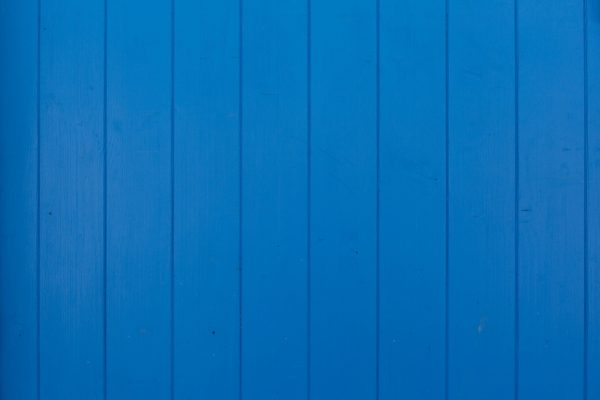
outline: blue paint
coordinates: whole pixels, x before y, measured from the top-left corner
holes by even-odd
[[[376,0],[176,0],[126,1],[24,0],[4,3],[0,11],[0,390],[1,399],[389,399],[600,399],[600,90],[600,4],[589,0],[408,1]]]
[[[311,277],[311,385],[310,398],[316,400],[344,398],[376,399],[376,235],[376,168],[377,164],[376,119],[376,9],[374,1],[362,0],[349,2],[342,0],[312,1],[311,12]]]
[[[307,393],[307,268],[307,104],[306,81],[307,61],[306,2],[302,0],[244,0],[242,12],[243,67],[242,106],[243,110],[242,127],[242,312],[242,395],[244,399],[307,399]]]
[[[209,0],[203,1],[177,1],[175,12],[175,63],[174,178],[175,221],[174,254],[174,323],[175,346],[174,351],[174,393],[176,398],[237,398],[239,391],[239,248],[239,68],[239,17],[238,0],[216,2]]]
[[[464,1],[450,3],[448,36],[449,72],[449,143],[449,180],[448,337],[448,396],[452,399],[505,399],[513,397],[515,380],[515,273],[516,234],[515,201],[517,188],[515,143],[519,134],[515,119],[515,54],[514,50],[515,18],[513,1],[486,2]]]
[[[586,273],[586,335],[586,364],[584,369],[587,399],[600,398],[600,217],[600,200],[600,140],[600,109],[597,105],[600,101],[600,3],[585,0],[587,6],[585,10],[586,24],[586,59],[585,80],[586,154],[586,216]]]
[[[0,69],[0,187],[0,398],[29,400],[36,399],[38,390],[37,333],[38,316],[37,309],[38,217],[37,213],[38,137],[38,9],[37,0],[29,0],[11,4],[3,4],[0,13],[0,52],[3,60],[9,60]]]
[[[39,227],[40,231],[39,264],[39,325],[40,389],[42,397],[100,399],[103,392],[104,349],[103,314],[104,293],[103,274],[104,269],[103,196],[103,129],[104,45],[103,2],[53,1],[44,1],[41,8],[40,75],[40,124]]]
[[[109,2],[107,12],[107,123],[106,140],[107,166],[106,186],[107,206],[106,317],[107,337],[105,350],[107,355],[106,384],[107,397],[116,399],[139,398],[168,398],[172,389],[171,369],[172,263],[172,178],[171,43],[171,2],[159,0],[146,1],[136,0],[125,2]]]
[[[443,398],[445,373],[445,250],[446,208],[445,57],[445,0],[432,2],[381,0],[380,19],[380,285],[380,395],[382,399],[409,398]]]
[[[584,183],[585,154],[584,125],[584,73],[583,6],[581,1],[554,1],[543,5],[535,1],[520,0],[518,4],[519,58],[518,84],[519,88],[519,187],[518,210],[519,251],[518,287],[519,305],[518,393],[521,400],[544,398],[583,398],[584,346]]]

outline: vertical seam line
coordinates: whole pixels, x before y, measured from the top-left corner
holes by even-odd
[[[170,113],[171,147],[170,151],[171,183],[170,181],[171,207],[170,212],[171,216],[170,239],[170,273],[171,277],[170,282],[170,397],[174,400],[175,384],[174,380],[175,372],[175,353],[175,337],[174,295],[175,289],[175,264],[174,260],[175,230],[175,163],[174,159],[175,155],[175,88],[174,84],[175,80],[175,0],[171,0],[171,13],[170,17],[171,21],[171,48],[170,61],[171,65],[170,78],[171,87],[170,100]]]
[[[104,5],[104,52],[103,67],[104,71],[103,80],[103,179],[103,270],[103,398],[107,400],[107,303],[108,305],[107,296],[107,150],[107,59],[107,41],[108,35],[107,31],[108,23],[107,19],[108,15],[108,0],[104,0]]]
[[[41,287],[41,253],[40,244],[41,246],[40,236],[41,214],[40,209],[41,193],[40,194],[41,185],[41,85],[41,0],[37,0],[37,18],[36,59],[37,57],[36,84],[36,111],[37,115],[36,126],[37,152],[36,166],[37,172],[37,186],[36,201],[37,215],[36,238],[36,329],[36,395],[38,400],[41,396],[41,328],[40,324],[41,300],[41,295],[40,291]]]
[[[376,186],[376,278],[376,323],[375,370],[375,377],[376,381],[375,390],[375,396],[378,400],[380,396],[380,0],[376,0],[376,94]]]
[[[588,23],[587,0],[583,0],[583,40],[584,50],[583,54],[584,104],[584,200],[584,250],[584,319],[583,362],[583,399],[587,400],[588,396],[588,358],[589,324],[589,297],[588,280],[589,276],[588,245],[588,173],[589,151],[588,102]]]
[[[311,181],[311,140],[312,128],[311,99],[312,94],[311,89],[311,0],[307,0],[307,94],[307,294],[307,352],[306,356],[307,362],[307,399],[310,400],[311,396],[311,348],[312,344],[311,339],[311,303],[312,299],[311,292],[312,267],[311,260],[312,255],[311,252]]]
[[[445,187],[445,279],[445,350],[444,395],[447,400],[449,395],[449,38],[449,0],[445,0]]]
[[[514,57],[514,79],[515,83],[514,92],[514,134],[515,140],[514,163],[514,190],[515,194],[514,203],[514,222],[515,226],[514,245],[514,298],[515,296],[514,305],[514,369],[514,398],[517,400],[519,396],[519,320],[520,316],[519,311],[519,233],[519,200],[520,195],[519,188],[520,184],[519,177],[519,109],[519,50],[518,9],[518,0],[515,0],[513,13]]]
[[[239,62],[238,75],[239,86],[238,91],[238,113],[239,117],[238,126],[238,167],[239,189],[239,210],[238,233],[239,237],[238,246],[238,261],[239,275],[238,280],[239,297],[238,301],[239,315],[239,330],[238,345],[239,349],[238,370],[239,400],[243,398],[242,384],[243,374],[242,359],[243,343],[242,331],[243,325],[243,273],[242,269],[243,253],[243,226],[242,222],[243,214],[243,123],[243,0],[239,0],[239,10],[238,55]]]

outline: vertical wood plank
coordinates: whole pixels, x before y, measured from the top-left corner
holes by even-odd
[[[587,216],[587,283],[587,352],[586,367],[587,399],[600,398],[600,2],[585,0],[587,7],[586,11],[587,47],[587,79],[586,83],[587,109],[587,166]]]
[[[104,35],[103,2],[98,0],[83,2],[72,0],[43,0],[41,8],[40,155],[40,390],[43,398],[75,398],[98,399],[103,395],[103,240],[103,139]]]
[[[0,71],[0,152],[0,398],[8,400],[31,400],[37,398],[37,261],[38,249],[37,245],[38,153],[37,131],[38,113],[38,0],[25,0],[13,2],[4,2],[0,10],[0,57],[2,64]]]
[[[239,273],[238,269],[239,229],[239,70],[239,1],[177,0],[175,7],[175,246],[175,398],[237,398],[239,393]]]
[[[445,158],[445,117],[445,1],[430,2],[381,0],[380,5],[380,285],[381,292],[380,299],[380,399],[416,398],[425,399],[443,398],[445,370]]]
[[[376,394],[376,166],[376,4],[369,0],[345,1],[341,0],[313,1],[311,17],[311,139],[311,323],[311,399],[316,400],[337,398],[373,400]]]
[[[520,0],[518,9],[519,53],[519,265],[519,398],[523,400],[544,398],[548,399],[583,398],[584,262],[584,131],[583,4],[581,0],[539,2],[534,0]]]
[[[449,202],[449,293],[448,298],[449,328],[449,394],[449,399],[507,399],[513,397],[515,388],[515,205],[515,73],[514,2],[510,0],[483,2],[469,0],[449,3]]]
[[[243,6],[243,111],[242,140],[243,177],[242,264],[243,288],[242,389],[244,399],[306,399],[307,395],[307,101],[307,0],[245,0]]]
[[[170,0],[129,0],[108,2],[107,79],[107,331],[108,339],[107,369],[108,397],[116,399],[146,398],[169,399],[171,389],[170,364],[171,303],[170,299],[171,269],[171,6]]]

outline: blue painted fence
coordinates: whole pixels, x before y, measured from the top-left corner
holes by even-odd
[[[0,399],[110,399],[379,400],[414,399],[475,400],[600,399],[600,1],[594,0],[121,0],[0,0]]]

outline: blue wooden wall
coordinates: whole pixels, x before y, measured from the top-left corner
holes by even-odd
[[[600,0],[0,0],[0,398],[4,400],[58,399],[429,400],[600,400]]]

